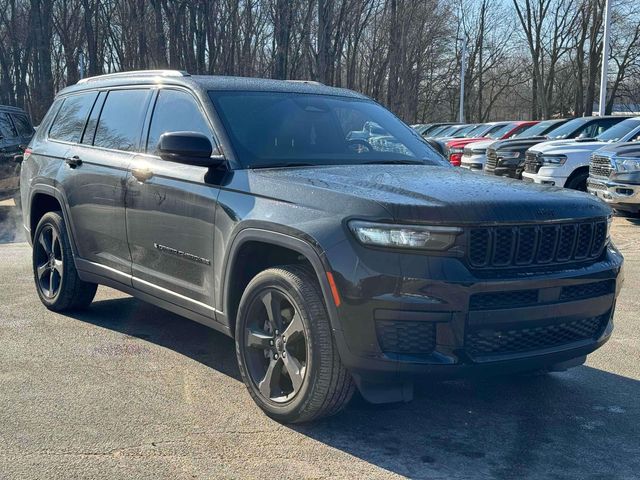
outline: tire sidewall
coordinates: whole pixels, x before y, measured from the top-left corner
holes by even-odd
[[[318,370],[321,361],[320,352],[314,340],[316,337],[314,329],[316,325],[300,291],[283,276],[271,271],[265,271],[258,275],[249,283],[242,297],[237,316],[235,341],[238,363],[241,374],[250,394],[259,406],[270,416],[279,420],[294,421],[305,409],[312,396],[317,384]],[[285,403],[277,403],[264,398],[253,381],[247,367],[244,356],[246,351],[245,340],[245,330],[248,319],[247,311],[252,302],[266,289],[276,289],[285,295],[294,305],[301,317],[305,331],[307,348],[307,360],[305,377],[301,388],[294,398]]]

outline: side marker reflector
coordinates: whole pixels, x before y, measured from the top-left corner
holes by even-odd
[[[341,305],[341,300],[337,289],[333,275],[331,272],[326,272],[326,274],[331,290],[335,306],[337,307]]]

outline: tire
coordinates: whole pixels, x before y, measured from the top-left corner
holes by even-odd
[[[34,235],[32,264],[36,289],[43,304],[50,310],[60,312],[87,308],[91,304],[97,289],[97,284],[82,281],[78,276],[64,220],[61,213],[56,211],[46,213],[39,222]]]
[[[570,177],[565,185],[565,188],[586,192],[587,190],[587,181],[589,176],[589,172],[582,172]]]
[[[316,278],[304,268],[297,266],[285,266],[262,271],[249,283],[240,301],[236,323],[236,351],[241,376],[251,396],[267,415],[280,422],[291,423],[307,422],[335,414],[347,405],[355,390],[355,384],[350,374],[342,364],[334,342],[329,320]]]

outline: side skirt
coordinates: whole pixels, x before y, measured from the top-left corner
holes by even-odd
[[[183,307],[175,304],[163,299],[138,290],[129,284],[123,283],[108,277],[84,270],[78,270],[78,274],[83,281],[104,285],[126,293],[141,300],[159,307],[214,329],[232,338],[232,332],[227,326],[223,325],[215,320]]]

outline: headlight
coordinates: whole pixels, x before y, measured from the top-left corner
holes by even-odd
[[[505,159],[515,159],[520,157],[520,152],[516,151],[502,151],[498,150],[496,153],[496,156]]]
[[[464,148],[449,148],[448,151],[451,154],[459,154],[464,153]]]
[[[486,150],[484,149],[473,149],[469,152],[473,155],[484,155],[486,152]]]
[[[382,224],[358,221],[351,221],[348,226],[362,244],[373,246],[412,249],[443,251],[451,247],[455,242],[456,237],[463,231],[459,228],[453,227],[407,225]]]
[[[624,157],[615,158],[616,170],[619,172],[635,172],[640,171],[640,158]]]
[[[543,155],[539,158],[542,160],[542,164],[545,165],[563,165],[566,161],[568,156],[564,155]]]

